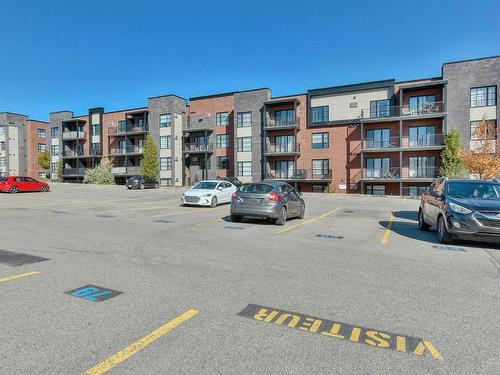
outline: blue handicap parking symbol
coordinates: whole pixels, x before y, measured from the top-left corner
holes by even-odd
[[[118,291],[107,288],[100,287],[92,285],[88,285],[66,292],[66,293],[78,298],[82,298],[89,301],[96,302],[100,302],[114,297],[123,293]]]

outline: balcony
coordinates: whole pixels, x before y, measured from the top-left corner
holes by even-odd
[[[271,170],[267,172],[266,179],[281,180],[285,181],[300,182],[323,182],[328,183],[332,181],[332,169],[325,170],[327,171],[308,169],[298,169],[294,171],[289,171]]]
[[[277,156],[296,155],[300,155],[300,144],[289,144],[285,145],[277,144],[267,144],[263,152],[266,155],[270,156],[274,155]]]
[[[273,118],[267,120],[265,124],[264,129],[269,131],[272,130],[296,129],[300,129],[300,119],[299,117],[295,117],[295,119],[291,120],[284,120]]]
[[[209,153],[213,152],[213,145],[212,143],[206,144],[186,143],[183,147],[183,153]]]
[[[128,123],[128,124],[124,126],[114,127],[109,127],[108,130],[108,136],[111,137],[115,137],[129,135],[140,134],[144,134],[148,132],[148,124],[144,125],[143,125]]]
[[[100,145],[96,147],[95,146],[91,147],[90,151],[90,155],[93,156],[102,156],[102,150],[100,146]]]
[[[113,167],[112,169],[112,173],[116,175],[139,175],[142,173],[141,168],[140,166],[130,166],[128,167]]]
[[[366,168],[365,167],[362,180],[399,180],[401,175],[401,170],[398,166],[394,168]]]
[[[411,167],[371,168],[365,168],[363,171],[363,176],[362,180],[389,181],[414,180],[427,180],[431,181],[439,176],[439,166],[430,166],[428,167],[419,167],[415,168]]]
[[[408,176],[404,175],[403,178],[416,179],[433,179],[438,177],[439,173],[439,167],[435,166],[428,166],[430,167],[425,167],[409,168],[408,171]]]
[[[444,146],[444,140],[445,136],[442,134],[429,134],[423,137],[413,137],[405,136],[400,139],[400,137],[390,137],[382,139],[368,139],[364,140],[362,150],[365,151],[397,151],[401,149],[412,149],[416,150],[439,149]]]
[[[85,139],[85,132],[83,131],[64,131],[62,134],[62,139],[65,140],[74,140]]]
[[[63,171],[63,176],[84,176],[85,172],[88,169],[86,168],[65,168]]]
[[[428,103],[416,106],[404,105],[400,108],[400,106],[388,106],[372,111],[370,108],[361,110],[361,119],[373,120],[375,119],[380,121],[386,118],[401,117],[409,118],[420,117],[428,117],[441,116],[445,111],[445,102],[434,102],[432,103]]]
[[[381,139],[369,139],[363,140],[363,145],[362,150],[385,150],[390,151],[390,149],[396,150],[400,148],[400,137],[388,137]]]
[[[79,157],[84,155],[84,154],[83,150],[75,150],[67,149],[63,151],[62,156],[65,158],[74,158]]]
[[[121,147],[115,147],[111,148],[109,152],[109,156],[130,155],[142,155],[144,151],[144,147],[143,146],[139,146],[131,145],[133,146]]]

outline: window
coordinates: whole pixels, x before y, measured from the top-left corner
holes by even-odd
[[[44,179],[46,177],[46,173],[44,172],[38,172],[38,178],[40,179]]]
[[[470,92],[470,98],[471,102],[470,106],[473,107],[496,106],[496,86],[490,86],[487,87],[472,88]]]
[[[312,160],[312,175],[315,176],[328,176],[330,175],[329,168],[329,160],[327,159],[319,159],[317,160]]]
[[[384,195],[386,194],[385,185],[367,185],[366,189],[366,193],[370,195]]]
[[[391,145],[390,129],[375,129],[371,130],[367,130],[366,135],[366,141],[365,147],[373,149],[374,148],[386,148],[393,147],[392,143]]]
[[[242,152],[251,151],[251,137],[238,137],[237,140],[237,150],[238,152]]]
[[[46,130],[41,128],[38,128],[37,130],[37,134],[38,138],[46,138]]]
[[[391,115],[390,110],[391,108],[389,99],[386,99],[382,100],[370,101],[370,117],[373,118],[384,117],[388,117]]]
[[[0,151],[5,151],[6,149],[6,142],[0,142]]]
[[[126,121],[122,120],[118,122],[118,132],[121,133],[126,132],[127,128],[126,130]]]
[[[170,157],[161,157],[160,160],[160,170],[163,171],[168,171],[172,169],[172,158]]]
[[[241,112],[237,114],[237,127],[251,127],[252,123],[252,113],[250,112]]]
[[[101,147],[100,143],[92,143],[91,146],[91,155],[101,155]]]
[[[414,127],[409,127],[409,147],[432,146],[436,144],[435,126],[418,126]]]
[[[250,162],[238,162],[237,165],[237,170],[238,176],[251,176],[252,174],[252,163]]]
[[[38,146],[38,152],[45,152],[46,150],[46,144],[43,144],[39,143]]]
[[[160,184],[163,186],[172,186],[172,179],[170,178],[161,178],[160,180]]]
[[[0,127],[0,135],[4,135],[5,133],[5,127],[1,126]]]
[[[496,138],[495,132],[496,128],[496,126],[495,121],[489,120],[489,122],[493,124],[493,127],[488,127],[487,129],[488,133],[492,133],[490,134],[480,134],[478,130],[479,124],[480,126],[481,121],[471,121],[470,124],[470,139],[473,140],[492,140]]]
[[[6,166],[6,158],[0,158],[0,167]]]
[[[289,135],[285,136],[276,136],[275,139],[275,150],[271,149],[270,151],[285,153],[290,152],[295,152],[296,150],[296,143],[295,136]]]
[[[96,124],[98,125],[92,125],[92,134],[95,135],[100,135],[101,133],[101,125],[100,125]]]
[[[394,177],[392,178],[398,177],[397,175],[391,176],[390,158],[386,157],[380,158],[367,158],[366,163],[366,178],[389,178]]]
[[[321,123],[328,122],[329,120],[329,106],[319,106],[317,107],[313,107],[311,108],[312,112],[312,123]]]
[[[218,156],[217,159],[217,168],[220,169],[229,169],[229,158],[226,156]]]
[[[219,126],[227,126],[229,121],[229,113],[227,112],[218,112],[220,113],[216,113],[216,125]]]
[[[326,133],[313,133],[312,136],[312,148],[315,149],[320,149],[329,148],[329,133],[325,132]]]
[[[56,172],[57,167],[57,163],[53,162],[51,164],[51,174],[55,174]]]
[[[159,120],[160,122],[160,128],[172,127],[171,126],[171,114],[169,113],[165,113],[167,114],[160,114]]]
[[[291,178],[294,176],[295,172],[295,164],[293,160],[283,160],[279,161],[275,161],[275,174],[274,178],[279,178],[283,179]]]
[[[435,156],[419,156],[417,157],[409,157],[409,177],[424,178],[432,178],[436,177],[437,169],[435,165]]]
[[[229,139],[229,135],[227,134],[221,134],[216,136],[216,147],[219,148],[226,148],[228,147]]]
[[[428,95],[426,96],[413,96],[409,98],[410,110],[410,114],[415,114],[426,113],[435,106],[436,102],[436,95]]]
[[[59,145],[52,145],[51,148],[51,155],[58,155],[59,153]]]
[[[171,147],[171,136],[160,136],[160,148],[163,149],[170,149]]]
[[[58,138],[59,136],[59,128],[57,127],[52,127],[51,130],[51,138]]]
[[[282,125],[286,126],[287,125],[291,125],[295,124],[295,114],[293,109],[288,109],[290,110],[281,110],[275,111],[275,117],[276,125]]]

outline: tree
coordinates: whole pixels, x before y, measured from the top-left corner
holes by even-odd
[[[83,182],[87,184],[115,185],[115,179],[112,173],[112,164],[108,161],[104,160],[97,166],[91,169],[87,169],[85,172]]]
[[[445,143],[445,147],[441,154],[442,163],[441,164],[440,172],[442,176],[451,177],[460,177],[463,173],[463,167],[461,150],[460,145],[460,134],[457,129],[452,129],[446,136],[444,143]]]
[[[38,157],[38,165],[43,169],[46,171],[50,169],[50,165],[51,161],[49,152],[47,151],[43,151]]]
[[[156,145],[151,135],[148,135],[146,139],[144,150],[144,154],[142,162],[142,166],[141,170],[144,177],[156,178],[158,173],[158,153]]]
[[[59,158],[56,163],[56,167],[57,181],[59,182],[63,182],[64,163],[63,162],[61,158]]]
[[[470,149],[462,152],[463,163],[470,173],[479,175],[479,178],[484,179],[494,178],[500,175],[500,156],[496,152],[496,144],[497,132],[495,124],[484,117],[471,133],[471,140]]]

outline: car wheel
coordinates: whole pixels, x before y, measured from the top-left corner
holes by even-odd
[[[438,238],[440,243],[447,244],[451,244],[453,241],[452,236],[447,230],[446,225],[445,227],[444,217],[440,216],[438,220],[437,231]]]
[[[287,211],[285,207],[282,207],[282,208],[279,215],[278,219],[275,220],[275,223],[278,225],[285,225],[287,217]]]
[[[305,215],[305,204],[302,204],[301,207],[300,213],[298,217],[299,219],[303,219]]]
[[[159,188],[159,184],[157,183],[155,183],[154,188],[157,189]]]
[[[18,193],[18,188],[15,186],[13,186],[12,188],[11,186],[10,193],[14,194]]]
[[[211,207],[213,207],[213,208],[217,206],[217,198],[218,197],[214,196],[211,201]]]
[[[140,184],[140,189],[143,190],[144,190],[145,187],[143,183]]]
[[[42,186],[40,189],[41,192],[47,192],[47,190],[48,190],[46,186]]]
[[[423,213],[421,209],[420,209],[418,213],[418,226],[419,230],[424,231],[429,231],[430,227],[429,225],[425,223],[425,221]]]
[[[242,216],[236,215],[231,215],[231,220],[234,222],[241,222],[242,220]]]

